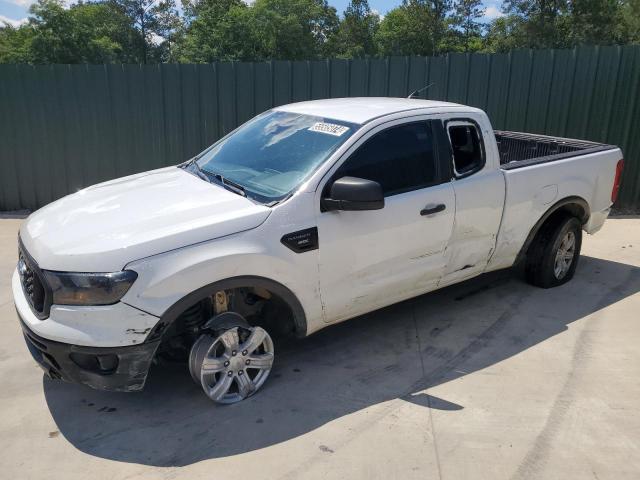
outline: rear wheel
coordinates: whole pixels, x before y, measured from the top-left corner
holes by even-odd
[[[263,385],[270,373],[274,358],[274,347],[272,339],[262,327],[245,327],[237,326],[213,333],[205,333],[200,336],[191,348],[189,363],[189,368],[194,381],[201,385],[206,395],[216,402],[225,404],[238,402],[254,394]]]
[[[527,281],[532,284],[544,288],[549,288],[561,285],[571,280],[575,272],[580,254],[582,235],[582,225],[576,217],[568,217],[543,226],[527,255],[526,274]]]

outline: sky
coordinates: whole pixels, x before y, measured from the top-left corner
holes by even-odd
[[[10,23],[16,26],[25,21],[28,14],[29,5],[35,0],[0,0],[0,22],[5,22]],[[369,0],[370,7],[382,15],[386,14],[390,10],[400,5],[402,0]],[[484,0],[485,12],[484,21],[488,21],[501,15],[500,10],[501,0]],[[345,9],[350,0],[329,0],[329,4],[335,7],[340,15]]]

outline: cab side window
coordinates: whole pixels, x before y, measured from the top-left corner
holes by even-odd
[[[448,131],[452,149],[455,173],[459,176],[465,176],[481,169],[484,164],[484,157],[479,132],[475,125],[471,124],[456,124],[448,126]]]
[[[375,181],[381,185],[385,196],[390,196],[429,186],[438,183],[439,175],[434,150],[433,136],[430,122],[422,121],[391,127],[373,136],[354,152],[338,170],[332,178],[337,179],[347,175]]]

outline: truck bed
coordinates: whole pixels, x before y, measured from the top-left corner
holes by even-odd
[[[521,133],[496,131],[502,171],[506,186],[503,215],[490,268],[494,269],[510,267],[518,256],[522,247],[535,224],[553,205],[566,199],[579,200],[587,204],[588,219],[582,228],[588,233],[594,233],[601,227],[608,215],[612,202],[612,191],[618,163],[622,158],[622,153],[618,147],[585,141]]]
[[[564,159],[571,157],[593,153],[618,148],[614,146],[582,140],[518,132],[496,130],[494,132],[499,151],[501,168],[507,170]]]

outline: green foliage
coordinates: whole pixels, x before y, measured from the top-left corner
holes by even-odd
[[[380,53],[384,55],[438,55],[445,52],[462,50],[463,35],[456,29],[454,17],[450,15],[452,8],[451,0],[404,0],[401,6],[389,12],[381,22],[377,37],[377,41]]]
[[[399,7],[390,11],[381,22],[376,38],[379,48],[379,52],[383,55],[434,55],[437,51],[437,41],[431,28],[435,20],[432,9],[425,2],[410,0]]]
[[[485,50],[490,51],[505,51],[515,48],[569,48],[579,45],[606,45],[636,43],[640,40],[640,0],[506,0],[503,5],[503,11],[509,15],[492,21],[485,39]]]
[[[356,58],[395,55],[439,55],[446,52],[504,52],[521,48],[566,48],[586,44],[624,44],[640,42],[640,0],[505,0],[502,7],[504,14],[487,25],[481,22],[483,11],[481,0],[405,0],[382,18],[370,9],[368,0],[351,0],[341,19],[326,0],[257,0],[249,5],[242,0],[182,0],[183,14],[179,14],[173,0],[83,0],[67,8],[61,0],[40,0],[31,7],[29,21],[21,26],[0,25],[0,63],[106,63],[187,62],[198,63],[222,60],[316,59],[329,57]]]
[[[67,9],[60,0],[40,0],[31,6],[29,24],[19,28],[30,34],[29,51],[30,60],[34,63],[95,63],[128,62],[136,59],[130,54],[140,40],[135,32],[129,25],[126,17],[106,3],[79,3]]]
[[[10,25],[0,28],[0,63],[34,63],[31,51],[31,45],[34,34],[32,26],[24,25],[16,28]]]
[[[264,47],[264,58],[288,59],[292,60],[318,58],[324,57],[326,41],[338,28],[338,19],[335,8],[329,6],[326,0],[256,0],[252,8],[258,25],[262,34],[262,43]]]
[[[570,46],[570,25],[567,14],[569,5],[567,0],[506,0],[503,7],[503,11],[521,19],[520,25],[525,43],[520,47],[537,48],[561,48]]]
[[[621,11],[622,23],[620,27],[622,32],[622,39],[623,43],[640,42],[640,0],[629,0],[622,4]]]
[[[380,53],[385,56],[392,55],[406,55],[408,50],[414,52],[418,56],[421,49],[416,49],[415,46],[408,43],[410,18],[405,9],[401,7],[389,11],[380,25],[375,37]],[[430,43],[426,50],[431,51]]]
[[[491,23],[484,40],[484,50],[491,52],[496,52],[503,53],[522,47],[526,42],[525,32],[523,25],[524,21],[521,17],[514,15],[507,15],[502,17],[497,18]]]
[[[613,44],[620,43],[623,39],[622,17],[623,13],[619,0],[573,0],[570,5],[571,18],[572,22],[572,43],[583,44]]]
[[[482,42],[481,37],[483,26],[480,20],[484,15],[484,10],[481,0],[455,0],[454,5],[454,13],[452,20],[454,29],[460,32],[460,43],[463,45],[464,51],[474,51],[482,48]]]
[[[147,0],[112,0],[88,3],[80,2],[66,9],[62,0],[38,0],[30,9],[29,23],[16,28],[8,26],[0,28],[0,62],[7,63],[144,63],[148,61],[161,61],[167,48],[163,41],[177,26],[177,16],[171,0],[154,3]]]
[[[185,4],[185,10],[188,14],[188,23],[185,28],[183,37],[174,48],[173,57],[184,62],[210,62],[216,60],[232,60],[299,59],[320,58],[325,55],[329,37],[336,31],[339,22],[334,8],[328,6],[326,0],[258,0],[250,7],[239,0],[202,0],[196,3]]]
[[[258,54],[256,41],[253,37],[254,26],[248,15],[248,7],[239,0],[202,0],[198,1],[184,0],[183,5],[185,16],[187,22],[170,53],[171,59],[175,61],[197,63],[211,62],[217,59],[232,60],[241,60],[252,58]]]
[[[351,0],[347,8],[344,13],[344,17],[334,35],[329,38],[329,50],[336,56],[342,58],[361,58],[370,56],[374,56],[377,52],[377,46],[375,40],[375,36],[379,26],[380,18],[378,14],[372,12],[370,8],[367,0]]]
[[[108,0],[110,7],[128,19],[129,27],[136,29],[140,38],[137,44],[138,51],[136,56],[142,63],[162,61],[168,47],[165,43],[173,38],[173,33],[180,28],[180,21],[174,0]]]

